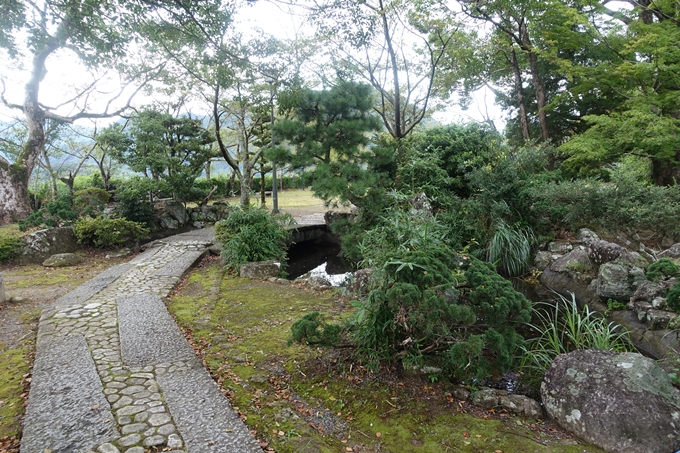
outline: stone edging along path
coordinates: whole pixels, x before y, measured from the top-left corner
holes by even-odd
[[[158,451],[199,453],[262,452],[258,444],[197,358],[164,305],[163,300],[191,267],[206,254],[213,240],[212,228],[178,235],[155,242],[144,252],[129,262],[111,268],[57,300],[52,308],[45,310],[40,317],[36,355],[21,444],[21,453],[141,453],[153,447]]]

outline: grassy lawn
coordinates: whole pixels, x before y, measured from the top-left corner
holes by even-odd
[[[214,257],[193,271],[168,302],[168,306],[205,364],[234,406],[267,451],[285,452],[505,452],[600,452],[596,447],[583,445],[543,420],[525,420],[500,411],[485,411],[453,398],[445,382],[430,382],[426,376],[415,376],[396,369],[385,369],[372,373],[351,357],[351,348],[324,349],[288,343],[291,324],[307,313],[318,311],[337,323],[352,316],[352,305],[335,291],[317,292],[295,284],[287,285],[236,278],[225,274]]]
[[[278,204],[280,209],[284,212],[296,212],[300,210],[305,210],[312,209],[312,212],[323,212],[327,210],[324,206],[324,201],[314,196],[312,190],[292,189],[288,189],[278,192]],[[250,199],[252,205],[259,206],[260,202],[260,195],[251,195]],[[231,197],[224,200],[232,204],[237,205],[241,202],[239,197]],[[266,206],[270,209],[274,206],[270,195],[266,199]]]

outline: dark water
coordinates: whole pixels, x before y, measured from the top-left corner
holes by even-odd
[[[328,280],[335,286],[341,286],[344,281],[348,278],[348,273],[353,270],[350,263],[339,256],[341,249],[339,244],[326,242],[318,243],[311,241],[296,244],[291,247],[288,252],[288,262],[286,270],[289,279],[292,280],[307,274],[324,277]]]

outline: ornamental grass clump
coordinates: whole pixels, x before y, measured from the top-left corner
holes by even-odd
[[[249,262],[269,260],[278,260],[283,264],[286,258],[288,232],[284,226],[295,223],[290,215],[271,216],[266,210],[257,208],[235,209],[227,218],[215,224],[215,237],[222,246],[222,259],[225,266],[237,272],[241,265]]]
[[[534,316],[537,321],[528,325],[539,335],[526,341],[520,368],[523,374],[523,378],[528,384],[537,386],[557,355],[579,350],[595,349],[616,352],[635,351],[627,332],[613,322],[609,323],[595,311],[591,311],[586,305],[581,311],[576,302],[574,294],[568,299],[558,294],[559,299],[552,303],[543,303],[534,309]]]

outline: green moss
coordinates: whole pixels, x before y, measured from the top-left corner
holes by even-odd
[[[29,357],[33,346],[29,343],[24,343],[19,347],[0,352],[0,363],[2,363],[2,367],[0,367],[0,421],[0,438],[7,436],[11,438],[19,435],[21,431],[21,421],[24,411],[22,395],[26,390],[23,376],[30,372],[32,363]]]
[[[324,312],[329,320],[338,321],[351,313],[351,305],[342,301],[334,293],[320,294],[296,287],[242,279],[224,274],[217,264],[196,269],[189,277],[183,290],[169,300],[169,308],[183,328],[192,330],[195,345],[203,345],[204,358],[209,370],[230,398],[235,409],[243,415],[248,426],[279,453],[310,452],[345,452],[347,447],[359,446],[362,451],[418,452],[444,452],[449,451],[476,452],[501,450],[505,453],[522,452],[600,452],[597,448],[580,445],[559,445],[554,442],[543,445],[533,440],[537,434],[528,424],[515,417],[499,420],[486,420],[457,412],[460,407],[444,398],[418,399],[413,394],[418,388],[374,381],[369,373],[360,384],[347,378],[358,371],[341,360],[332,365],[324,358],[327,351],[295,344],[287,346],[291,324],[304,315],[315,311]],[[325,412],[341,426],[334,434],[319,431],[309,425],[304,410]],[[270,379],[263,383],[254,383],[249,379],[264,374]],[[234,358],[239,355],[247,359],[245,363],[235,363]],[[434,387],[427,383],[427,392]]]

